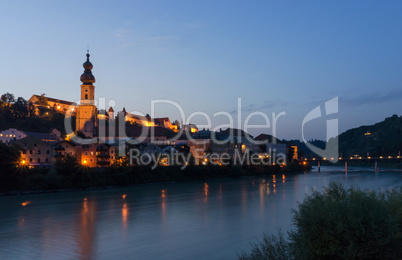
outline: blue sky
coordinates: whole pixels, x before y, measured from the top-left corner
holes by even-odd
[[[44,93],[48,96],[73,101],[79,100],[80,84],[79,78],[83,71],[86,49],[89,44],[96,82],[96,96],[116,100],[116,110],[126,107],[127,111],[138,111],[145,114],[151,112],[151,99],[171,99],[182,106],[187,116],[196,111],[201,111],[211,116],[213,126],[228,123],[225,117],[212,117],[215,112],[226,111],[236,117],[237,98],[242,97],[242,121],[250,112],[261,111],[272,120],[272,113],[287,112],[277,122],[277,137],[301,139],[301,123],[308,112],[332,98],[339,96],[339,113],[330,118],[339,118],[339,132],[362,125],[372,124],[394,114],[401,115],[402,103],[402,15],[402,1],[299,1],[115,1],[111,2],[91,1],[10,1],[2,3],[0,13],[1,52],[0,67],[0,93],[10,92],[27,99],[33,94]],[[325,139],[325,117],[306,125],[306,138]],[[179,119],[176,109],[168,105],[158,105],[156,115]],[[272,133],[272,128],[250,130],[250,134]],[[192,123],[205,124],[205,120],[199,116],[193,118]],[[253,117],[252,123],[263,123],[262,118]]]

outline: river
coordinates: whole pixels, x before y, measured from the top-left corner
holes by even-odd
[[[286,232],[291,226],[291,209],[297,207],[297,202],[302,202],[306,195],[327,185],[332,181],[338,181],[348,187],[352,185],[384,192],[390,189],[402,189],[402,172],[385,172],[375,173],[370,169],[350,167],[347,176],[341,167],[321,167],[321,174],[316,171],[285,176],[280,173],[274,177],[258,178],[221,179],[202,182],[163,183],[101,190],[10,196],[0,197],[0,259],[235,259],[240,251],[250,250],[250,242],[254,242],[262,237],[263,232],[274,233],[279,228]]]

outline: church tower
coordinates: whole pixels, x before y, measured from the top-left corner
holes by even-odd
[[[83,65],[84,69],[84,73],[81,75],[80,79],[83,84],[81,86],[81,99],[80,104],[77,108],[76,119],[76,131],[82,132],[85,136],[90,137],[94,137],[96,133],[97,119],[97,109],[95,105],[95,86],[92,84],[95,83],[95,78],[92,73],[93,64],[89,60],[90,55],[89,52],[86,54],[87,60]]]

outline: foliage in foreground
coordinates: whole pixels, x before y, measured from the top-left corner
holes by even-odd
[[[309,196],[299,205],[297,210],[293,210],[293,229],[289,231],[287,240],[280,231],[277,235],[265,236],[259,244],[253,244],[252,250],[249,254],[243,253],[238,257],[242,259],[401,259],[402,255],[402,193],[394,191],[383,194],[379,194],[373,191],[351,188],[347,190],[340,184],[332,183],[322,192],[315,192]]]

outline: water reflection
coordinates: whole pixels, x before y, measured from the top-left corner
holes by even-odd
[[[80,215],[80,219],[76,239],[76,243],[78,247],[76,252],[79,256],[80,259],[92,259],[93,255],[96,250],[96,244],[95,240],[96,234],[96,217],[97,213],[96,206],[96,201],[90,201],[85,197],[82,204]]]
[[[297,201],[301,202],[307,193],[311,194],[312,190],[320,190],[332,180],[341,182],[347,187],[354,185],[375,190],[386,190],[393,187],[401,187],[402,181],[399,173],[381,173],[376,174],[367,172],[359,173],[349,172],[347,182],[343,173],[322,171],[320,175],[314,172],[305,174],[283,176],[282,174],[275,176],[232,179],[211,180],[204,182],[169,183],[137,186],[98,191],[92,191],[0,197],[0,259],[133,259],[235,259],[240,250],[249,251],[249,243],[261,237],[263,232],[275,233],[278,227],[285,232],[289,229],[291,222],[291,209],[297,207]],[[22,202],[32,201],[23,207]]]
[[[25,206],[31,203],[31,201],[26,201],[20,204],[23,206]]]
[[[204,191],[205,197],[204,201],[207,202],[208,198],[208,195],[209,187],[207,183],[204,183]]]
[[[124,203],[122,209],[122,219],[123,227],[126,231],[127,227],[127,222],[129,211],[127,204],[128,203]]]
[[[161,193],[161,206],[162,220],[164,224],[166,221],[166,194],[165,190],[162,190]]]

